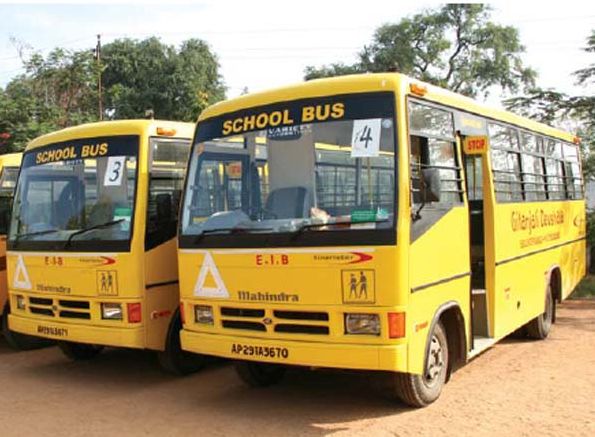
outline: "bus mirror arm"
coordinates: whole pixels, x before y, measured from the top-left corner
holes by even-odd
[[[422,177],[420,181],[420,185],[421,203],[418,209],[412,214],[412,220],[415,221],[421,219],[421,212],[427,202],[439,202],[441,195],[441,181],[439,169],[433,168],[426,168],[422,170]]]

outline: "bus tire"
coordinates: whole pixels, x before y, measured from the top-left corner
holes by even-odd
[[[280,382],[284,377],[286,370],[284,366],[273,364],[244,361],[235,361],[234,366],[237,374],[243,382],[252,387],[266,387],[274,385]]]
[[[400,400],[412,407],[424,407],[432,403],[439,397],[447,378],[448,368],[448,357],[449,357],[447,336],[441,322],[437,322],[430,336],[430,343],[426,353],[424,374],[420,375],[405,373],[399,373],[395,374],[395,384],[396,394]]]
[[[546,294],[545,311],[526,325],[526,331],[529,338],[536,339],[546,339],[551,329],[554,320],[555,308],[555,300],[552,291],[551,285],[549,285]]]
[[[92,359],[102,352],[105,346],[71,342],[63,341],[58,342],[58,346],[64,355],[68,358],[74,361],[84,361]]]
[[[9,308],[7,304],[2,316],[2,325],[1,327],[3,336],[10,347],[18,351],[24,351],[37,349],[49,346],[52,342],[51,340],[40,337],[36,337],[19,333],[11,330],[8,325],[8,320]]]
[[[201,369],[204,365],[206,361],[206,356],[185,351],[181,349],[180,332],[182,326],[179,309],[172,318],[166,339],[165,350],[157,352],[157,356],[160,367],[168,373],[179,376],[187,375],[195,372]]]

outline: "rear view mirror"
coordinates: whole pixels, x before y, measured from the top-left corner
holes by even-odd
[[[441,195],[441,182],[440,173],[439,169],[433,168],[427,168],[422,170],[422,174],[423,178],[421,186],[421,192],[423,203],[434,202],[439,202]]]

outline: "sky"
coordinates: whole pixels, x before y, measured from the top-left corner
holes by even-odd
[[[302,81],[305,66],[339,62],[354,63],[358,51],[372,40],[374,29],[385,23],[395,23],[404,17],[439,4],[431,2],[406,2],[391,0],[339,1],[333,0],[267,1],[263,0],[233,1],[228,0],[191,2],[123,2],[104,0],[101,4],[81,1],[64,5],[50,2],[26,3],[6,3],[0,0],[0,87],[23,71],[17,47],[23,47],[25,57],[34,50],[46,54],[53,48],[82,49],[94,47],[99,33],[104,44],[117,38],[128,37],[140,39],[156,35],[165,43],[178,45],[188,38],[200,38],[208,42],[218,57],[228,97],[236,97],[246,87],[251,92]],[[527,47],[523,57],[525,64],[537,70],[539,86],[555,88],[571,95],[594,91],[575,86],[571,72],[593,63],[593,56],[581,51],[595,25],[595,2],[525,2],[517,0],[492,3],[492,20],[500,24],[516,26],[519,30],[521,42]],[[492,95],[491,103],[499,101],[500,95]]]

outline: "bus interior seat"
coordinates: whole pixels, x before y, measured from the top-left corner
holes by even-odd
[[[313,205],[312,199],[309,190],[305,187],[299,185],[294,187],[286,187],[273,190],[268,196],[266,201],[265,208],[274,218],[282,219],[297,218],[305,218],[310,216],[310,210]]]

